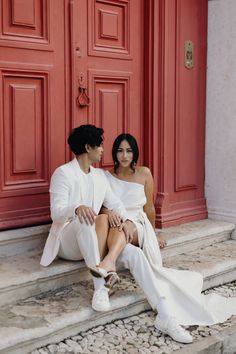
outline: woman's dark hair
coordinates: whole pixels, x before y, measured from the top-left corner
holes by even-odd
[[[97,147],[100,146],[103,141],[103,136],[104,130],[93,125],[82,125],[78,127],[73,129],[70,134],[67,140],[71,150],[75,155],[79,155],[87,152],[85,145],[87,144],[93,148],[97,146]]]
[[[130,134],[126,133],[122,133],[116,138],[113,144],[112,151],[112,156],[114,164],[114,172],[116,173],[119,166],[119,162],[117,158],[117,153],[120,145],[122,141],[126,140],[129,144],[132,150],[133,154],[133,159],[130,166],[134,173],[135,171],[135,166],[138,160],[139,156],[139,150],[137,142],[135,138]]]

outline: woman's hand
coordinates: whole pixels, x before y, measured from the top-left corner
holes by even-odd
[[[166,247],[167,243],[162,236],[158,236],[157,239],[158,239],[159,247],[162,249]]]
[[[113,211],[109,211],[108,214],[108,219],[110,227],[120,227],[121,223],[122,223],[121,220],[120,216],[115,212]]]
[[[136,227],[134,223],[130,220],[125,220],[127,221],[123,222],[119,228],[119,231],[123,230],[124,234],[125,234],[126,242],[128,243],[132,243],[135,231],[136,231]]]

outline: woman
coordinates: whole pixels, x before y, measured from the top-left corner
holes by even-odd
[[[126,208],[130,219],[134,225],[133,237],[125,241],[128,243],[121,254],[120,260],[129,243],[130,258],[138,247],[142,249],[138,252],[139,257],[135,264],[125,263],[145,293],[149,302],[154,310],[157,310],[158,314],[155,323],[156,328],[169,335],[177,341],[185,343],[192,343],[192,336],[184,329],[179,325],[209,325],[220,322],[223,322],[233,314],[236,314],[236,298],[227,299],[216,294],[205,295],[201,294],[203,282],[203,278],[201,274],[194,272],[177,270],[163,267],[160,251],[154,229],[155,227],[155,211],[153,203],[153,179],[150,170],[145,167],[136,166],[139,155],[138,145],[134,137],[129,134],[121,134],[115,139],[112,150],[112,154],[114,163],[114,170],[106,173],[108,180],[113,191],[120,199]],[[120,221],[118,216],[109,210],[108,215],[110,225],[114,227],[119,226]],[[136,273],[143,273],[143,279],[141,279],[141,274]]]

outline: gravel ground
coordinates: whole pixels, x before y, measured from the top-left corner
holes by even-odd
[[[72,353],[77,354],[81,353],[88,354],[92,353],[97,354],[146,354],[150,353],[165,354],[171,353],[185,346],[172,340],[170,337],[163,335],[155,329],[153,325],[156,314],[152,311],[147,311],[138,315],[115,321],[102,326],[95,327],[85,332],[78,333],[78,335],[68,338],[62,342],[56,344],[52,344],[34,351],[30,354],[53,354]],[[203,338],[219,332],[228,327],[236,323],[236,316],[232,316],[231,318],[222,324],[210,326],[190,326],[188,329],[193,336],[195,342]],[[215,292],[227,297],[236,296],[236,281],[205,291],[205,293]]]

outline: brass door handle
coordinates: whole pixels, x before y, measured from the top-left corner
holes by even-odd
[[[186,42],[185,40],[185,67],[188,69],[192,69],[194,66],[194,44],[191,40],[187,40]]]
[[[90,99],[87,93],[87,88],[84,83],[84,74],[82,73],[80,73],[79,81],[78,92],[78,96],[76,100],[78,106],[80,107],[84,107],[89,106],[90,102]]]

